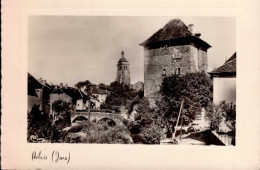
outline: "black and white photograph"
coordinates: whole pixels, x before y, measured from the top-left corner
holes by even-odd
[[[183,170],[191,169],[207,170],[230,169],[235,170],[260,169],[260,126],[259,122],[260,80],[260,54],[259,50],[260,42],[260,1],[254,0],[206,0],[181,0],[159,0],[64,0],[2,0],[1,21],[1,132],[0,169],[82,169],[127,170],[131,169],[150,170],[172,169]]]
[[[74,143],[97,144],[143,144],[166,145],[218,145],[227,146],[236,145],[236,17],[195,17],[123,16],[51,16],[33,15],[28,17],[28,74],[27,143]]]

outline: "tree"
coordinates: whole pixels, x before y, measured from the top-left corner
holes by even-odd
[[[227,124],[232,131],[235,131],[236,125],[236,111],[235,106],[232,105],[232,103],[228,104],[225,102],[224,101],[223,112],[224,112],[223,117],[224,117],[226,122],[227,122]]]
[[[100,88],[104,90],[108,89],[107,88],[107,86],[103,83],[101,83],[97,86]]]
[[[168,131],[176,124],[177,119],[182,99],[184,101],[183,106],[182,113],[184,117],[184,125],[187,124],[195,119],[196,115],[201,113],[202,106],[207,109],[210,105],[212,101],[212,80],[203,72],[198,72],[196,73],[188,73],[184,75],[173,75],[164,78],[160,90],[161,100],[156,102],[159,110],[158,111],[162,119],[161,122],[167,127]]]
[[[48,114],[39,110],[39,106],[36,106],[36,105],[32,108],[31,112],[28,113],[28,130],[27,132],[28,136],[28,141],[31,142],[38,142],[37,139],[42,139],[50,141],[57,141],[60,137],[60,135],[56,127],[53,127],[51,124],[51,120],[48,115]],[[30,138],[33,136],[36,138],[34,140]]]
[[[222,123],[223,117],[223,111],[222,106],[223,108],[222,104],[217,105],[213,104],[212,103],[210,107],[208,107],[207,111],[207,115],[206,115],[210,122],[210,126],[211,130],[218,130],[219,132],[219,128],[221,121]]]
[[[223,101],[216,105],[212,105],[212,107],[207,107],[209,108],[207,112],[207,116],[210,121],[211,127],[211,129],[215,130],[219,130],[219,126],[220,124],[223,120],[225,121],[227,126],[231,129],[232,133],[235,133],[236,123],[236,111],[234,107],[233,108],[232,104],[233,103],[229,104],[224,101]]]
[[[91,85],[92,83],[88,80],[80,82],[78,82],[75,86],[78,88],[82,88],[80,87]]]
[[[115,81],[110,84],[109,90],[110,90],[109,94],[106,99],[105,103],[101,106],[104,109],[115,109],[119,107],[120,106],[126,106],[128,100],[131,100],[135,97],[137,93],[132,89],[128,86],[123,84],[118,83],[120,82]]]
[[[73,109],[72,103],[61,100],[56,100],[52,105],[53,110],[55,111],[58,117],[58,121],[54,123],[56,123],[56,126],[58,123],[60,127],[61,125],[61,128],[67,125],[70,125],[70,113]]]
[[[130,123],[128,127],[130,131],[133,135],[133,138],[134,142],[138,143],[151,144],[159,144],[162,134],[162,130],[160,127],[159,117],[157,113],[156,113],[154,109],[149,107],[149,102],[146,98],[142,97],[143,98],[139,98],[139,100],[134,100],[133,102],[136,107],[136,110],[137,114],[135,116],[135,120]]]

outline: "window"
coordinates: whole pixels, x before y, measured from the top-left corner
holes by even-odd
[[[178,49],[174,48],[171,54],[172,59],[178,60],[176,59],[181,59],[181,53]]]
[[[167,75],[166,74],[166,69],[163,69],[162,77],[163,76]]]
[[[180,75],[181,73],[181,68],[176,68],[174,69],[175,71],[173,72],[177,75]]]

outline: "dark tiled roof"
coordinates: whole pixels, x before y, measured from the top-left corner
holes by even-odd
[[[28,75],[28,95],[32,96],[36,96],[35,88],[36,89],[38,89],[43,87],[41,83],[36,80],[29,72]]]
[[[90,86],[92,87],[88,89],[87,92],[90,94],[107,94],[106,90],[100,88],[94,85],[92,86]]]
[[[87,95],[83,94],[85,93],[80,92],[80,90],[72,88],[70,88],[64,89],[66,88],[62,89],[64,92],[64,93],[68,94],[71,98],[76,100],[81,99],[87,98]]]
[[[45,86],[50,89],[53,89],[52,86],[47,83],[46,82]]]
[[[52,93],[61,94],[59,93],[64,93],[71,97],[73,101],[74,105],[78,99],[83,99],[84,101],[89,99],[89,97],[85,94],[80,91],[80,90],[72,88],[62,88],[58,89],[52,92]]]
[[[128,62],[126,58],[123,56],[119,59],[118,63],[127,62]]]
[[[232,60],[236,59],[236,52],[225,62],[226,63],[227,63]]]
[[[146,44],[152,42],[167,40],[184,37],[191,36],[192,36],[192,34],[189,30],[187,26],[179,19],[174,19],[170,21],[169,21],[165,26],[152,35],[152,36],[142,43],[142,44]]]
[[[216,74],[231,73],[236,73],[236,53],[234,53],[223,65],[215,69],[211,72],[209,73],[212,74]]]
[[[198,37],[193,35],[185,24],[179,19],[174,19],[170,21],[165,25],[165,26],[156,32],[149,38],[147,40],[140,44],[142,46],[147,46],[150,44],[161,42],[172,41],[173,44],[177,42],[173,41],[175,40],[179,42],[193,42],[196,44],[200,44],[198,45],[203,46],[206,48],[212,47],[210,45]]]

